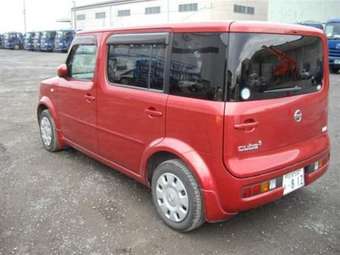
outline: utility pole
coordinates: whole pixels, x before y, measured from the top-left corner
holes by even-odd
[[[26,15],[26,0],[23,0],[23,12],[24,26],[24,31],[26,34],[27,30]]]
[[[76,32],[77,28],[77,24],[76,9],[76,1],[73,0],[72,2],[73,4],[72,13],[73,11],[73,19],[74,29]]]
[[[169,24],[170,20],[170,0],[167,0],[167,21]]]

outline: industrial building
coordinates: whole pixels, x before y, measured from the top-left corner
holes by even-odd
[[[340,0],[276,0],[269,0],[268,5],[268,20],[271,21],[287,23],[295,23],[307,21],[318,21],[322,23],[325,22],[331,18],[340,18]]]
[[[86,29],[92,29],[106,27],[122,27],[165,23],[210,21],[219,20],[254,20],[293,23],[308,21],[313,21],[326,22],[329,18],[340,17],[340,0],[231,0],[112,0],[86,5],[73,7],[71,11],[73,28],[81,30]]]
[[[268,20],[268,0],[175,0],[114,0],[103,2],[80,6],[76,6],[72,8],[72,17],[73,27],[78,30],[99,28],[106,27],[122,27],[165,23],[209,21],[218,20]]]

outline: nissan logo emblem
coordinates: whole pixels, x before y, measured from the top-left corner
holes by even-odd
[[[296,122],[301,122],[303,117],[302,111],[299,109],[295,111],[294,114],[294,118]]]

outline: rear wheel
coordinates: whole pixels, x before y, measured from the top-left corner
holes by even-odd
[[[43,145],[45,149],[51,152],[53,152],[57,151],[61,149],[60,144],[59,144],[54,121],[48,110],[43,110],[40,114],[39,118],[40,134],[42,142]]]
[[[170,227],[178,231],[187,232],[199,227],[204,223],[203,205],[201,193],[198,185],[194,177],[188,168],[179,159],[172,159],[162,162],[155,170],[152,179],[152,190],[153,202],[160,217]]]

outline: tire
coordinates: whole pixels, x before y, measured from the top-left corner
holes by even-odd
[[[43,146],[47,151],[53,152],[61,150],[61,147],[58,141],[58,139],[56,131],[55,123],[52,117],[47,109],[41,112],[39,116],[39,123],[40,135]]]
[[[152,196],[154,205],[159,216],[168,226],[180,232],[189,232],[201,226],[205,222],[204,218],[203,203],[199,185],[190,171],[183,163],[183,162],[177,159],[172,159],[163,162],[156,167],[152,177]]]

